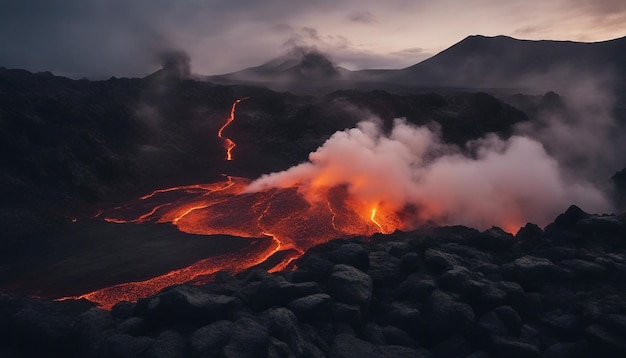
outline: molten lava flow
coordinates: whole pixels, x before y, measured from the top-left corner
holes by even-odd
[[[224,139],[225,143],[224,146],[226,150],[226,160],[231,161],[232,159],[232,151],[237,145],[229,138],[223,137],[223,130],[234,121],[235,117],[235,112],[237,104],[250,97],[244,97],[246,98],[237,99],[232,105],[230,113],[230,117],[226,119],[226,122],[222,125],[218,131],[217,135],[219,139]]]
[[[376,215],[377,209],[375,208],[373,208],[371,212],[370,220],[378,227],[380,233],[384,233],[384,232],[380,223],[376,221],[375,217]]]
[[[240,272],[242,268],[250,267],[263,262],[275,252],[280,245],[275,239],[271,240],[251,241],[250,245],[242,250],[237,252],[201,260],[187,267],[169,272],[143,281],[123,283],[78,296],[60,299],[86,299],[99,303],[102,308],[110,309],[118,302],[124,300],[132,301],[158,293],[162,288],[186,282],[193,282],[197,284],[207,283],[206,277],[218,271]]]
[[[288,188],[272,189],[251,193],[245,192],[250,183],[248,179],[228,176],[226,181],[210,184],[183,186],[156,190],[124,205],[105,211],[104,220],[116,223],[171,223],[186,233],[207,235],[220,234],[251,238],[251,244],[243,251],[202,260],[191,265],[144,281],[123,283],[79,296],[99,303],[107,309],[120,300],[133,300],[151,295],[168,286],[185,282],[204,283],[207,276],[223,269],[234,273],[264,262],[270,273],[289,268],[292,261],[300,256],[309,248],[336,238],[363,235],[370,236],[377,232],[389,232],[403,227],[398,215],[391,214],[380,215],[382,211],[380,205],[371,210],[371,204],[363,203],[352,198],[346,185],[331,187],[319,186],[305,195],[297,184]]]

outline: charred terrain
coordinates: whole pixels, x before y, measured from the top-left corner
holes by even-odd
[[[143,78],[112,78],[104,81],[74,80],[45,73],[0,68],[0,356],[114,357],[262,356],[552,357],[623,356],[626,352],[626,256],[626,164],[622,154],[626,148],[626,45],[623,38],[595,44],[521,40],[472,36],[434,57],[409,68],[392,71],[347,71],[316,51],[302,52],[236,73],[199,78],[175,62],[165,62],[162,70]]]

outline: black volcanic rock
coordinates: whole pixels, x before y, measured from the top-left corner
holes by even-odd
[[[480,248],[491,250],[503,250],[511,248],[516,242],[515,238],[512,234],[508,233],[497,227],[490,228],[492,229],[487,230],[479,235],[474,236],[471,240],[471,244]]]
[[[234,325],[231,321],[217,321],[198,329],[190,336],[189,344],[192,352],[198,356],[205,355],[215,355],[227,344],[231,337]]]
[[[260,310],[281,304],[285,304],[298,298],[322,292],[320,286],[315,282],[292,283],[279,276],[268,276],[267,278],[257,281],[249,283],[240,289],[237,293],[237,297],[241,298],[248,306],[255,310]]]
[[[553,223],[549,227],[572,228],[581,220],[589,218],[590,214],[587,213],[578,207],[572,204],[565,213],[559,215]]]
[[[439,290],[435,290],[431,295],[427,303],[428,311],[426,315],[426,322],[433,339],[439,341],[447,335],[451,333],[466,334],[473,329],[475,322],[475,314],[471,306],[465,303],[456,301],[453,296]]]
[[[270,274],[254,268],[235,276],[220,274],[213,283],[197,287],[185,285],[175,286],[135,303],[121,302],[110,312],[96,308],[84,301],[54,302],[0,295],[0,352],[19,357],[46,356],[154,357],[219,356],[280,357],[284,356],[341,357],[369,356],[384,357],[510,356],[515,357],[584,357],[596,354],[605,357],[621,357],[625,354],[626,309],[624,275],[626,268],[624,237],[615,237],[626,225],[619,216],[586,214],[573,206],[543,233],[531,224],[526,226],[528,232],[542,235],[538,244],[525,245],[522,238],[507,249],[475,246],[471,238],[489,233],[457,227],[402,233],[368,239],[338,240],[313,248],[296,261],[295,271]],[[334,264],[328,258],[339,253],[363,252],[367,253],[370,265],[366,272],[345,264]],[[570,240],[591,233],[595,240]],[[323,274],[314,275],[312,270],[323,269]]]
[[[266,357],[269,343],[269,335],[265,327],[261,325],[254,320],[247,318],[243,318],[235,322],[228,345],[224,346],[224,353],[226,356],[255,358],[260,357]]]
[[[361,271],[351,266],[340,264],[334,266],[333,271],[328,280],[328,288],[331,295],[338,301],[351,304],[368,304],[371,298],[373,286],[371,278]]]
[[[199,322],[208,322],[227,317],[236,306],[236,299],[230,296],[210,294],[203,292],[196,287],[181,285],[168,288],[164,290],[149,300],[142,300],[138,306],[137,311],[148,320],[152,322],[164,322],[169,324],[177,322],[184,322],[197,320]],[[145,305],[145,310],[138,307]]]
[[[331,297],[327,294],[321,293],[303,297],[290,302],[287,306],[291,311],[293,311],[300,320],[307,322],[327,319],[330,315]]]
[[[368,253],[361,245],[357,244],[350,243],[350,244],[343,245],[338,248],[329,254],[329,259],[333,262],[339,264],[346,264],[357,268],[363,271],[367,271],[369,268],[369,258]]]

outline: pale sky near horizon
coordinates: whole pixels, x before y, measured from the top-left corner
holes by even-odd
[[[522,39],[538,40],[542,39],[590,42],[607,40],[626,36],[626,0],[509,0],[442,0],[438,1],[410,0],[320,0],[298,1],[290,0],[240,1],[198,0],[25,0],[18,1],[0,0],[0,67],[23,68],[32,71],[48,71],[72,77],[143,76],[159,68],[158,53],[169,50],[180,50],[190,54],[193,73],[202,74],[220,74],[262,64],[289,51],[292,46],[312,46],[327,54],[335,63],[350,69],[383,68],[403,68],[419,62],[460,41],[470,35],[504,35]]]

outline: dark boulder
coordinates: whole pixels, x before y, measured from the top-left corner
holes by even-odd
[[[618,331],[601,324],[593,324],[585,329],[586,336],[590,343],[591,350],[594,351],[603,356],[610,357],[623,357],[626,353],[626,336],[624,331]]]
[[[381,330],[387,344],[391,345],[395,345],[409,347],[419,347],[418,343],[406,332],[398,327],[392,326],[386,326]]]
[[[144,356],[147,358],[183,358],[189,356],[184,338],[178,332],[169,330],[160,333],[156,339],[145,353]]]
[[[581,220],[589,218],[591,215],[585,212],[576,205],[572,205],[562,214],[558,215],[554,222],[547,227],[570,228],[575,228],[576,224]]]
[[[416,301],[422,301],[429,297],[436,287],[435,281],[431,276],[422,274],[411,274],[401,283],[397,287],[394,294],[398,299]]]
[[[345,323],[350,325],[354,325],[360,323],[363,317],[359,305],[354,305],[338,302],[334,302],[331,309],[333,320],[338,323]]]
[[[523,248],[527,249],[535,246],[542,242],[545,238],[544,232],[538,225],[531,223],[527,223],[524,227],[520,228],[516,235],[516,239],[519,241]]]
[[[491,311],[486,313],[478,319],[476,326],[476,334],[479,340],[485,345],[489,347],[493,345],[494,340],[500,337],[504,337],[510,335],[510,332],[506,325],[503,323],[494,311]]]
[[[455,334],[467,334],[473,329],[475,321],[475,315],[471,306],[465,303],[457,302],[453,297],[446,293],[436,289],[431,295],[427,303],[427,310],[424,314],[426,319],[427,327],[429,328],[427,333],[433,335],[433,339],[438,342],[450,335]]]
[[[287,306],[291,311],[293,311],[300,320],[308,322],[312,321],[325,320],[330,318],[331,297],[327,294],[321,293],[303,297],[290,302]]]
[[[100,356],[105,357],[136,357],[150,348],[154,342],[154,339],[147,337],[135,337],[123,334],[114,334],[114,335],[107,337],[101,344],[98,351]]]
[[[229,357],[238,357],[261,358],[266,357],[268,353],[269,335],[265,327],[250,318],[243,318],[236,321],[232,331],[232,335],[229,342],[224,348],[224,354]]]
[[[284,308],[275,308],[267,311],[262,314],[262,318],[264,321],[270,335],[279,339],[286,344],[290,355],[298,356],[317,357],[323,356],[322,352],[304,336],[300,327],[298,320],[291,310]]]
[[[477,298],[476,299],[476,303],[478,307],[482,310],[490,310],[505,303],[508,296],[507,292],[497,287],[496,283],[489,282],[482,286]]]
[[[541,351],[537,346],[523,342],[513,338],[507,338],[499,337],[494,340],[493,345],[493,351],[495,356],[500,357],[523,358],[533,358],[541,356]]]
[[[541,319],[541,322],[547,326],[552,328],[554,332],[560,335],[560,336],[569,340],[576,338],[579,333],[582,332],[583,327],[583,323],[579,316],[569,313],[565,313],[559,310],[548,312],[546,312]]]
[[[324,281],[332,272],[335,264],[329,260],[313,254],[306,255],[298,261],[298,267],[299,269],[292,274],[292,280],[294,283],[315,281],[316,282]]]
[[[596,263],[580,259],[571,259],[559,262],[559,265],[567,269],[572,271],[575,278],[580,279],[596,279],[601,277],[606,274],[606,268]]]
[[[436,249],[431,248],[425,251],[424,256],[424,261],[427,267],[435,271],[441,271],[449,268],[456,265],[461,265],[462,259],[458,256],[453,254],[449,254]]]
[[[464,296],[474,296],[480,293],[484,284],[479,281],[480,277],[462,266],[453,266],[448,270],[441,274],[437,279],[437,284],[444,290],[458,293]]]
[[[119,333],[128,334],[133,336],[137,336],[141,335],[146,332],[149,328],[149,323],[148,325],[144,318],[138,317],[132,317],[120,323],[117,327],[117,332]]]
[[[431,356],[429,352],[422,349],[418,349],[398,346],[377,346],[350,335],[344,334],[340,334],[335,337],[328,353],[328,357],[333,358],[375,358],[386,357],[390,358],[394,357],[401,358],[430,358]]]
[[[494,251],[503,250],[511,248],[517,241],[514,236],[510,233],[506,232],[496,226],[490,229],[483,232],[479,235],[473,236],[468,242],[469,244],[485,250]]]
[[[559,281],[567,278],[571,275],[570,271],[556,265],[548,259],[528,255],[517,259],[513,263],[505,265],[505,269],[509,276],[526,284],[541,284],[554,281]]]
[[[193,353],[198,356],[216,356],[229,341],[235,325],[229,321],[218,321],[197,329],[191,336],[189,345]]]
[[[416,334],[424,326],[424,322],[421,311],[407,303],[399,302],[393,302],[386,308],[381,311],[381,320],[387,324],[395,326],[407,331],[408,332]]]
[[[458,357],[467,357],[471,352],[471,342],[464,337],[460,335],[455,335],[443,341],[436,346],[431,350],[435,358]]]
[[[270,276],[265,279],[249,283],[237,292],[237,297],[241,298],[248,306],[257,311],[263,310],[273,306],[284,305],[298,298],[322,292],[320,287],[317,283],[313,282],[292,283],[279,276]]]
[[[78,317],[73,326],[71,336],[76,345],[78,345],[77,350],[81,356],[94,356],[96,351],[99,349],[104,339],[113,334],[115,323],[109,312],[98,308],[92,308]]]
[[[205,323],[229,317],[230,313],[237,307],[237,301],[234,297],[223,295],[217,295],[204,292],[199,287],[184,285],[170,287],[149,299],[145,311],[145,318],[149,321],[155,324],[192,323]]]
[[[128,301],[120,301],[113,306],[111,310],[111,314],[114,319],[120,319],[124,320],[129,318],[133,316],[134,304]]]
[[[548,347],[544,352],[543,357],[546,358],[585,358],[591,356],[591,352],[589,350],[589,345],[587,341],[577,341],[575,342],[562,342],[556,343]]]
[[[382,353],[379,348],[371,343],[362,340],[350,335],[344,334],[338,334],[332,342],[328,356],[330,358],[378,358],[382,356]]]
[[[402,256],[400,263],[400,268],[402,273],[406,275],[417,272],[421,265],[421,259],[418,254],[414,252],[410,252]]]
[[[475,270],[485,266],[494,264],[496,263],[493,254],[474,247],[465,245],[458,243],[447,243],[442,245],[439,249],[444,252],[455,255],[460,258],[462,258],[462,264],[460,265],[470,269]]]
[[[519,336],[522,327],[524,323],[519,315],[512,307],[508,306],[501,306],[494,309],[497,316],[506,326],[509,331],[515,336]]]
[[[371,299],[373,287],[372,279],[368,275],[357,269],[351,266],[339,264],[335,266],[332,273],[327,282],[328,290],[332,297],[339,301],[352,304],[368,305]]]
[[[368,251],[363,248],[363,246],[355,243],[349,243],[339,247],[331,252],[328,257],[329,260],[337,264],[344,264],[352,266],[357,268],[365,272],[369,269],[369,258]]]

